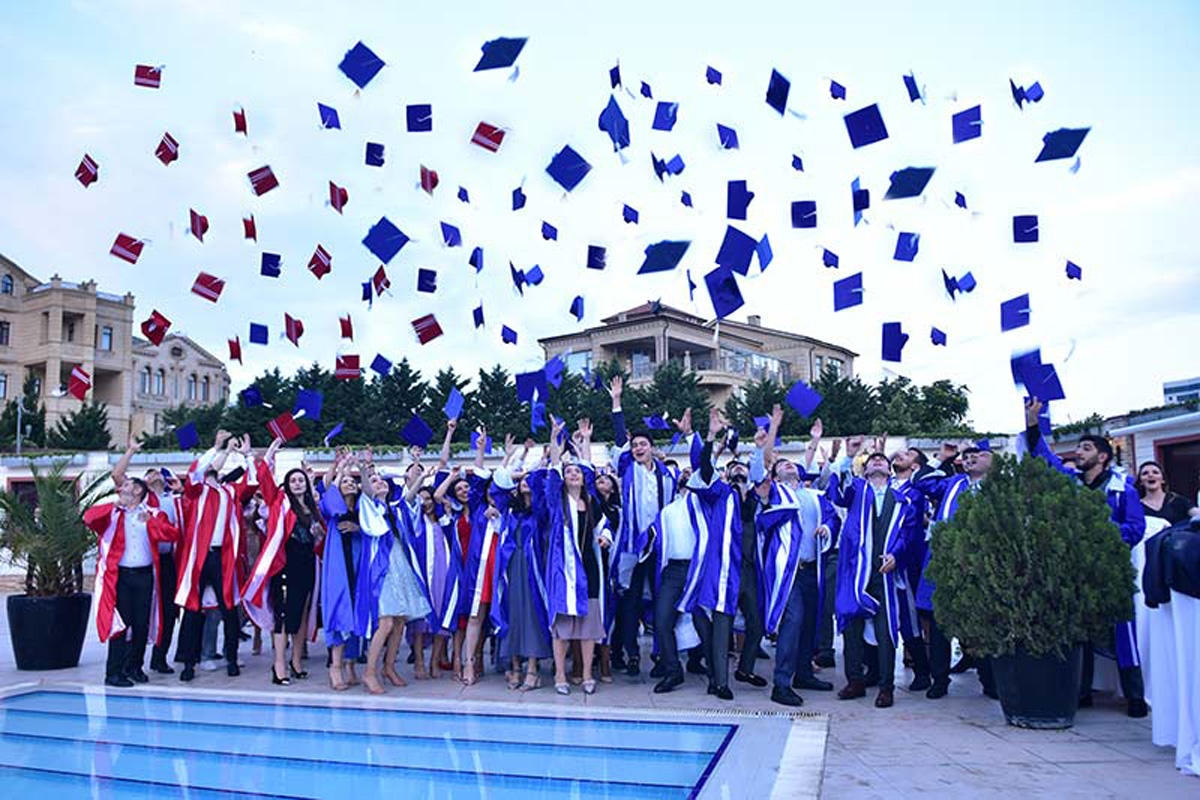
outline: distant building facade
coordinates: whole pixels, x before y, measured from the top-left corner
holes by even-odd
[[[133,436],[163,433],[162,412],[178,406],[197,406],[228,402],[231,382],[224,362],[186,336],[170,334],[158,346],[134,336],[132,357],[133,417],[130,430]]]
[[[813,381],[825,368],[845,377],[853,374],[853,361],[857,354],[849,349],[797,333],[764,327],[758,315],[751,315],[745,323],[728,319],[720,320],[719,335],[713,337],[716,323],[668,306],[648,303],[600,320],[601,325],[573,333],[539,339],[547,358],[563,354],[570,371],[581,371],[615,359],[629,372],[631,387],[649,383],[658,367],[668,361],[678,361],[686,370],[694,372],[714,405],[720,406],[749,382],[770,377],[785,384],[797,380]]]
[[[1168,405],[1177,404],[1200,400],[1200,377],[1189,379],[1179,380],[1163,383],[1164,404]]]

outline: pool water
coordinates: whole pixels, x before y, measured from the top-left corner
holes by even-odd
[[[518,715],[275,703],[254,699],[181,698],[54,689],[33,691],[0,699],[0,784],[6,797],[34,797],[56,790],[68,796],[198,798],[240,796],[361,798],[389,797],[404,798],[695,798],[737,730],[737,725]]]

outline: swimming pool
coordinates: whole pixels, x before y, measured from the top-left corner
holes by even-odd
[[[257,698],[185,697],[68,689],[38,689],[0,698],[0,784],[8,796],[33,797],[50,791],[111,797],[216,797],[245,796],[366,798],[383,797],[416,798],[696,798],[739,730],[737,723],[567,717],[279,702]]]

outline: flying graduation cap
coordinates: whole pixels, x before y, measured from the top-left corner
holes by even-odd
[[[338,68],[360,89],[365,88],[384,66],[385,62],[360,40],[346,53]]]
[[[528,38],[498,38],[487,42],[481,46],[482,55],[473,70],[475,72],[508,67],[514,64],[526,43]]]

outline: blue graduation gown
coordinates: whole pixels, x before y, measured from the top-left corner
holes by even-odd
[[[548,617],[551,623],[558,614],[573,616],[586,616],[588,612],[588,587],[579,546],[578,515],[564,508],[562,475],[559,469],[539,470],[539,479],[530,485],[535,491],[534,500],[547,542],[547,565],[545,574]],[[602,585],[599,592],[605,593]]]
[[[337,527],[337,517],[349,511],[337,486],[330,486],[322,494],[320,504],[326,525],[325,556],[322,561],[321,592],[321,603],[323,627],[327,646],[354,644],[355,620],[354,593],[351,583],[352,576],[347,575],[343,537],[350,535],[353,557],[356,564],[361,550],[361,534],[343,534]]]
[[[910,484],[925,501],[935,509],[927,536],[927,540],[920,564],[920,575],[915,596],[916,607],[922,610],[933,611],[932,599],[935,587],[933,582],[927,577],[927,568],[932,556],[933,542],[937,525],[952,518],[957,509],[958,501],[970,487],[969,477],[961,474],[946,476],[939,472],[934,472]]]
[[[355,634],[369,639],[377,627],[379,600],[389,564],[390,553],[395,541],[393,520],[391,510],[386,501],[373,499],[361,494],[358,501],[359,526],[362,530],[363,545],[359,558],[354,602],[355,624]],[[387,527],[376,535],[371,534],[372,519],[378,519]]]
[[[490,612],[490,618],[496,629],[497,641],[504,639],[508,632],[510,619],[507,597],[509,589],[507,571],[510,560],[516,551],[519,540],[528,569],[529,593],[534,599],[534,609],[540,625],[548,631],[551,625],[547,609],[547,592],[543,575],[543,560],[544,544],[540,525],[537,516],[532,511],[519,513],[510,511],[505,516],[495,562],[493,601]]]
[[[456,556],[445,526],[439,521],[431,521],[425,518],[418,503],[410,504],[402,501],[399,510],[409,554],[423,592],[430,603],[432,612],[426,617],[431,633],[450,633],[454,631],[457,614],[461,562]],[[447,549],[448,557],[441,605],[433,608],[431,585],[434,579],[435,561],[439,544]]]
[[[816,492],[801,488],[794,490],[777,482],[772,482],[769,498],[769,506],[760,510],[755,521],[759,540],[763,543],[764,552],[760,582],[759,602],[766,632],[776,632],[782,619],[796,576],[802,540],[805,532],[813,534],[822,522],[822,508]],[[821,553],[828,548],[832,540],[831,536],[822,548],[819,538],[817,542]],[[819,571],[823,566],[819,551],[816,561]],[[823,583],[823,576],[819,575],[819,583]]]

